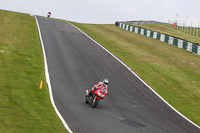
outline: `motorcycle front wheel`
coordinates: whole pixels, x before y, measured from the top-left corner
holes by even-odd
[[[98,105],[100,99],[96,98],[96,100],[95,98],[91,104],[91,107],[94,108]]]

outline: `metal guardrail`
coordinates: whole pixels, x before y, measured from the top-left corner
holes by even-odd
[[[136,25],[140,25],[151,24],[167,24],[169,23],[165,23],[156,21],[126,21],[125,23]]]

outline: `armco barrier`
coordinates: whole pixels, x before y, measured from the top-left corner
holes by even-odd
[[[200,55],[200,47],[199,45],[188,41],[180,38],[175,37],[165,34],[158,32],[157,32],[150,30],[135,26],[126,24],[122,22],[115,22],[115,25],[118,26],[118,27],[126,30],[129,31],[140,34],[141,35],[142,35],[156,39],[161,41],[175,46],[186,50],[189,51],[190,51],[198,55]]]

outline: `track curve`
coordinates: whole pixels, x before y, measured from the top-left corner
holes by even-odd
[[[158,97],[125,67],[108,53],[74,27],[65,22],[37,16],[45,49],[48,66],[52,88],[53,95],[55,103],[59,111],[74,133],[89,133],[87,132],[96,133],[136,133],[200,133],[200,129],[190,123],[175,112]],[[85,89],[91,88],[93,84],[103,79],[104,78],[108,78],[110,82],[109,86],[108,95],[104,100],[100,101],[99,105],[94,109],[84,103]]]

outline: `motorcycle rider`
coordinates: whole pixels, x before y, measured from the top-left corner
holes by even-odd
[[[102,86],[104,90],[105,88],[105,92],[107,95],[108,91],[108,79],[104,79],[102,83],[101,81],[97,83],[97,84],[93,86],[91,90],[89,91],[89,95],[93,94],[95,90],[101,88]]]
[[[50,18],[51,14],[51,12],[48,12],[47,17],[48,18]]]

